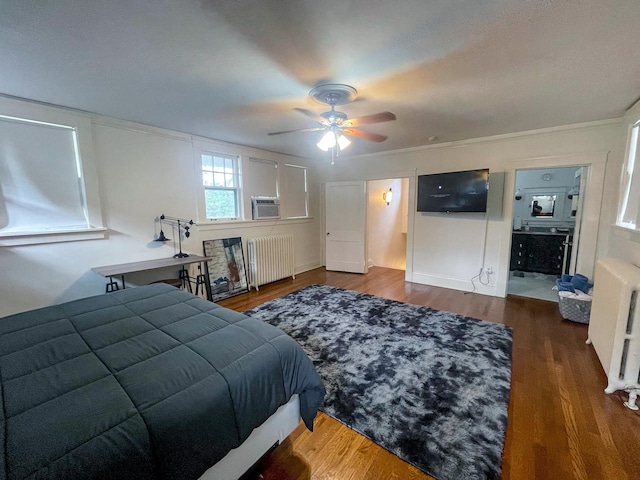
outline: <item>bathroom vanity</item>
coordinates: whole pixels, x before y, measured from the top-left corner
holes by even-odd
[[[512,239],[510,270],[558,275],[568,273],[573,235],[572,231],[559,229],[552,233],[551,228],[542,227],[532,228],[528,231],[512,232]]]

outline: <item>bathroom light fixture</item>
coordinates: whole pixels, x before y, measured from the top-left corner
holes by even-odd
[[[390,187],[389,190],[383,193],[383,200],[387,203],[387,207],[389,205],[392,200],[393,194],[392,195],[392,190]]]
[[[568,199],[573,199],[573,196],[575,196],[579,195],[579,188],[575,186],[574,187],[570,189],[567,196],[568,196]]]

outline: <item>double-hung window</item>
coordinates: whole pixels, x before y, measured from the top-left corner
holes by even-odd
[[[201,154],[202,164],[202,175],[205,194],[205,210],[207,219],[226,219],[230,220],[240,218],[240,181],[239,160],[236,156],[207,152]]]

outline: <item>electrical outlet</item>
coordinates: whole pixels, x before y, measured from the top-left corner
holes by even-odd
[[[485,272],[489,275],[493,274],[493,271],[492,267],[486,267],[485,270]]]

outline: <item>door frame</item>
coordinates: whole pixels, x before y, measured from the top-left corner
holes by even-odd
[[[408,200],[409,204],[407,226],[407,246],[405,280],[411,282],[413,267],[413,245],[414,225],[416,198],[417,168],[397,171],[393,170],[382,173],[377,172],[373,173],[364,172],[365,174],[349,180],[357,181],[383,180],[393,178],[409,178],[409,196]],[[320,238],[321,255],[322,265],[326,267],[326,241],[325,237],[326,227],[326,205],[325,198],[326,184],[341,181],[348,181],[341,179],[332,179],[324,181],[320,185],[320,223],[321,231],[319,232]],[[365,254],[367,254],[366,249],[365,245]]]
[[[598,238],[603,195],[606,165],[608,158],[609,151],[597,151],[599,152],[578,153],[544,157],[538,157],[509,161],[505,167],[507,175],[504,193],[508,195],[504,211],[505,219],[502,223],[502,237],[506,240],[501,244],[499,254],[500,263],[504,266],[499,271],[496,284],[496,296],[506,297],[512,236],[513,213],[515,189],[515,175],[517,170],[526,170],[546,168],[589,166],[585,185],[582,222],[581,229],[581,244],[576,263],[576,271],[592,278],[597,256]]]

